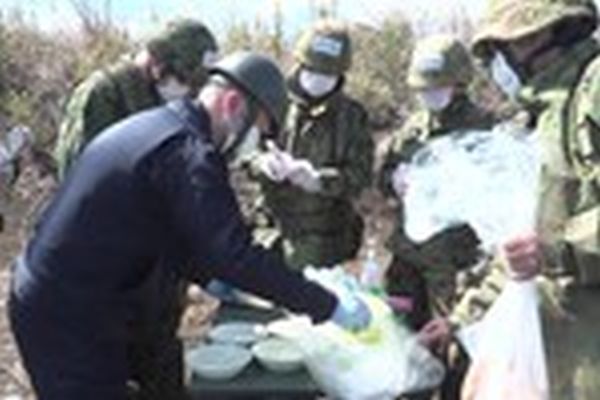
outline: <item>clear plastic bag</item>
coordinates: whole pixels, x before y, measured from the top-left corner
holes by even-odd
[[[458,336],[469,354],[472,361],[463,385],[461,400],[504,400],[508,399],[529,400],[549,400],[549,386],[539,309],[538,290],[535,281],[520,282],[509,281],[501,294],[482,320],[459,331]]]
[[[484,249],[492,251],[495,246],[513,235],[528,231],[533,227],[537,201],[537,192],[541,157],[533,134],[508,124],[502,124],[489,131],[458,131],[432,141],[416,152],[407,167],[407,190],[404,198],[406,217],[406,230],[409,237],[418,242],[424,241],[439,231],[456,224],[467,223],[473,227],[482,241]]]
[[[390,308],[384,301],[376,297],[367,294],[361,295],[372,312],[372,321],[368,329],[357,333],[350,333],[329,322],[319,325],[312,325],[307,318],[297,317],[275,323],[268,327],[270,331],[294,341],[304,354],[304,362],[313,378],[330,398],[344,400],[391,400],[402,394],[418,392],[439,385],[444,375],[444,366],[429,351],[417,342],[416,337],[396,321]],[[328,287],[338,292],[357,290],[354,281],[345,277],[338,271],[326,271],[324,279]],[[314,270],[310,275],[314,277]]]

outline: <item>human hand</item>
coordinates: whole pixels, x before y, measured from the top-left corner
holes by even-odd
[[[358,296],[352,295],[345,296],[338,296],[338,304],[333,313],[331,319],[333,322],[344,329],[352,331],[359,331],[365,329],[369,326],[372,317],[369,309],[364,302]]]
[[[538,235],[534,233],[530,233],[515,238],[507,242],[503,245],[502,250],[509,266],[509,272],[512,278],[516,280],[527,280],[532,278],[540,273],[542,265],[542,245]]]
[[[315,193],[321,190],[321,184],[320,175],[316,168],[307,160],[302,159],[300,160],[294,160],[289,166],[287,178],[293,185],[298,187],[307,192]]]
[[[267,143],[268,151],[258,156],[257,163],[259,171],[269,179],[275,182],[281,182],[287,179],[290,170],[290,166],[294,164],[294,159],[290,154],[277,148],[275,144],[271,143],[272,144]]]
[[[445,318],[439,317],[431,320],[422,327],[417,336],[418,341],[423,345],[429,348],[435,348],[446,345],[451,341],[453,334],[453,330],[450,322]]]

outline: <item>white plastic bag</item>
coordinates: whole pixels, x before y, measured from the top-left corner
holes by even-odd
[[[549,388],[539,309],[538,290],[534,280],[525,282],[509,281],[500,296],[482,320],[460,331],[458,336],[469,354],[472,362],[463,385],[461,400],[549,400]]]
[[[537,202],[537,191],[541,159],[534,135],[508,124],[502,124],[489,131],[458,131],[432,141],[416,152],[407,167],[407,188],[405,196],[406,230],[409,237],[418,242],[424,241],[437,232],[458,223],[469,223],[475,230],[482,241],[484,249],[492,252],[494,247],[516,234],[529,231],[533,227]]]
[[[274,323],[269,327],[270,331],[294,341],[304,354],[304,361],[313,378],[330,398],[344,400],[393,400],[401,394],[417,392],[439,385],[444,375],[444,367],[429,351],[417,342],[416,337],[396,321],[390,308],[381,299],[368,295],[361,295],[372,312],[372,321],[368,329],[355,334],[347,332],[331,322],[313,326],[307,318],[299,317]],[[307,275],[315,277],[337,293],[360,290],[353,280],[346,276],[338,270],[317,272],[313,270]]]

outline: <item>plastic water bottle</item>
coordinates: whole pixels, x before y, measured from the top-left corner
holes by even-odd
[[[374,242],[370,240],[367,244],[366,256],[363,262],[360,277],[360,282],[362,286],[373,293],[377,293],[381,291],[381,281],[382,279],[380,266],[376,260],[375,254],[376,254]]]

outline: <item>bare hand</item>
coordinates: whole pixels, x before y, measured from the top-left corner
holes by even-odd
[[[423,327],[418,334],[418,339],[421,344],[429,348],[436,348],[447,345],[452,338],[453,333],[451,325],[446,318],[434,318]]]
[[[536,233],[521,236],[510,241],[504,244],[503,249],[513,279],[520,280],[527,280],[532,278],[539,274],[541,270],[542,260],[542,248],[541,243]]]

